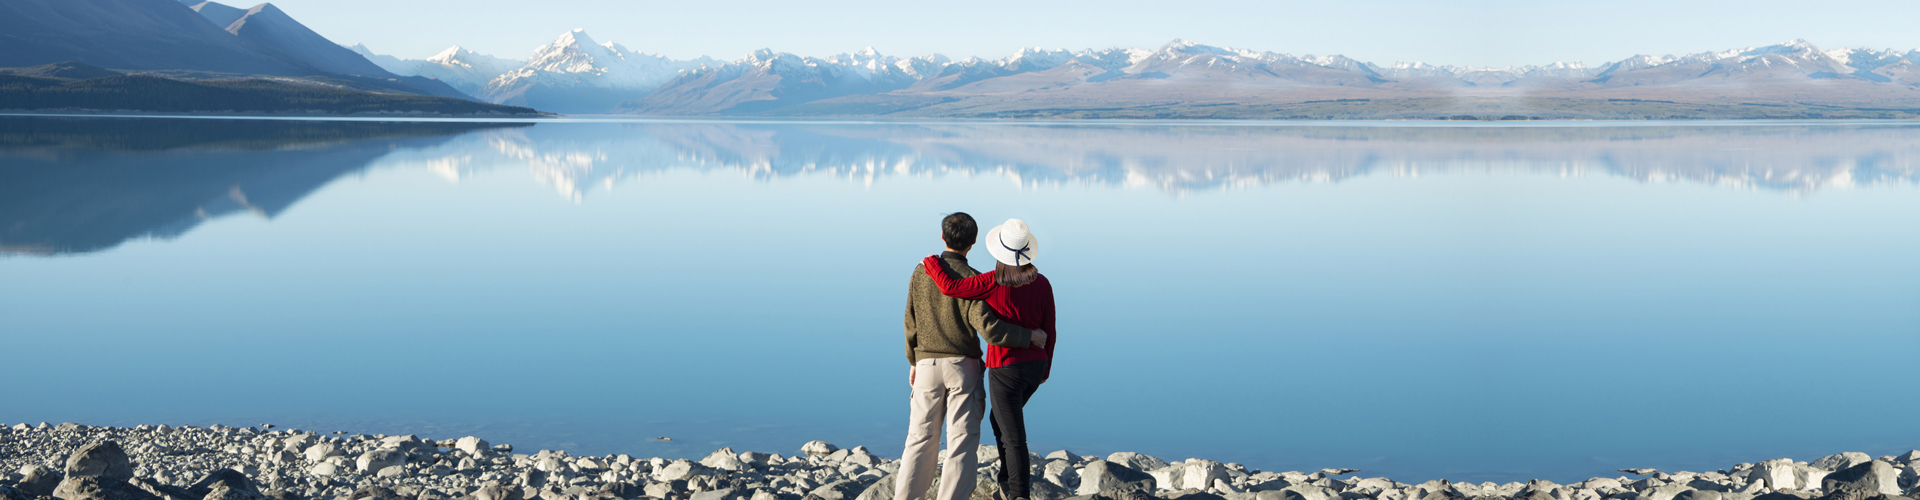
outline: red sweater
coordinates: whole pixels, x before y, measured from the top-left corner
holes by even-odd
[[[1032,283],[1018,287],[999,286],[994,278],[995,272],[991,271],[964,279],[954,279],[941,264],[936,254],[923,261],[927,273],[939,289],[947,296],[966,299],[984,300],[1002,320],[1027,328],[1045,330],[1048,336],[1045,348],[1030,347],[1014,349],[988,344],[986,352],[985,365],[991,368],[997,368],[1021,362],[1051,360],[1057,343],[1054,300],[1050,283],[1044,275],[1038,275]]]

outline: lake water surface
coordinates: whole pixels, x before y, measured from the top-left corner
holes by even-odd
[[[449,438],[472,434],[527,450],[699,457],[721,446],[789,454],[811,438],[897,456],[904,436],[906,373],[899,327],[908,275],[919,258],[939,250],[937,221],[948,211],[970,211],[986,227],[1017,216],[1047,243],[1038,265],[1055,284],[1060,313],[1056,374],[1028,408],[1034,450],[1213,458],[1273,471],[1351,467],[1401,480],[1578,480],[1628,466],[1711,471],[1744,461],[1861,450],[1878,456],[1920,447],[1913,383],[1920,319],[1920,124],[1895,122],[1615,123],[868,122],[577,120],[520,123],[0,117],[0,371],[0,422],[254,424]]]

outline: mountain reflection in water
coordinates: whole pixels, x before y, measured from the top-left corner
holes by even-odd
[[[0,117],[0,252],[38,254],[91,252],[111,248],[134,237],[176,237],[206,220],[245,210],[272,218],[327,183],[397,149],[433,147],[465,132],[516,125],[452,122],[406,122]]]
[[[1291,182],[1333,182],[1373,174],[1405,175],[1477,170],[1514,170],[1571,176],[1614,175],[1650,182],[1692,182],[1803,193],[1826,188],[1915,181],[1920,148],[1920,126],[1905,124],[1779,124],[1583,126],[1393,126],[1142,123],[1133,124],[975,123],[778,123],[651,122],[622,124],[554,123],[531,128],[491,131],[463,139],[484,142],[492,159],[472,157],[479,147],[455,146],[460,172],[471,173],[480,167],[523,164],[565,196],[582,197],[584,188],[655,170],[681,168],[735,170],[760,179],[805,174],[835,175],[866,182],[885,176],[943,174],[1002,175],[1023,185],[1081,184],[1156,188],[1179,192]]]
[[[1424,124],[1339,124],[1123,122],[974,122],[970,123],[619,121],[520,123],[0,117],[0,252],[42,254],[98,251],[137,237],[174,237],[211,218],[245,210],[272,218],[320,187],[383,157],[421,165],[455,181],[483,171],[525,169],[562,196],[581,201],[592,186],[610,186],[645,173],[676,169],[735,171],[760,180],[799,175],[830,175],[870,184],[883,176],[995,175],[1025,186],[1080,185],[1151,188],[1177,193],[1291,182],[1334,182],[1375,174],[1402,176],[1465,171],[1509,171],[1571,176],[1609,175],[1649,182],[1688,182],[1799,193],[1872,184],[1914,183],[1920,150],[1920,126],[1900,123],[1562,124],[1507,126]]]

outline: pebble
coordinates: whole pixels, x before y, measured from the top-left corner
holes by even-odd
[[[253,427],[140,425],[129,429],[65,423],[0,425],[0,500],[891,500],[897,460],[873,455],[863,446],[843,449],[824,441],[807,441],[793,456],[722,448],[697,461],[617,455],[576,457],[555,449],[516,455],[509,444],[494,445],[473,435],[437,441],[414,436],[327,434],[266,426]],[[1737,464],[1726,470],[1697,472],[1628,468],[1621,471],[1643,477],[1594,478],[1565,486],[1546,481],[1501,484],[1434,481],[1411,485],[1386,478],[1345,477],[1360,470],[1327,467],[1311,473],[1252,471],[1240,464],[1194,459],[1170,462],[1140,453],[1120,452],[1102,458],[1058,450],[1036,460],[1032,500],[1314,500],[1910,500],[1920,492],[1920,451],[1876,458],[1852,451],[1803,462],[1785,458]],[[981,469],[972,500],[986,500],[997,489],[990,483],[999,466],[996,447],[982,446]]]

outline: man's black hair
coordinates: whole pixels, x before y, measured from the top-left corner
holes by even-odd
[[[973,246],[977,238],[978,228],[976,222],[969,214],[962,212],[955,212],[945,217],[942,222],[942,238],[946,243],[947,247],[954,250],[964,250]]]

